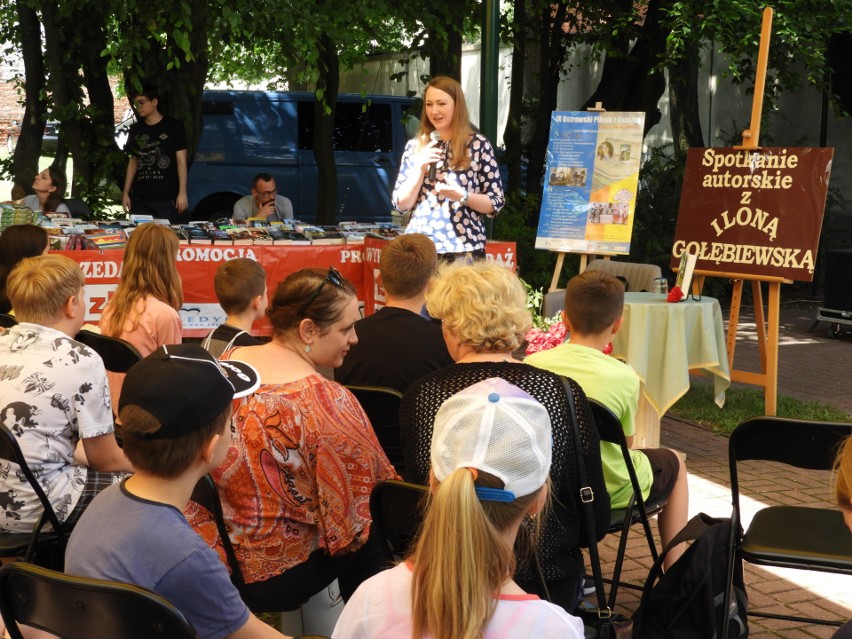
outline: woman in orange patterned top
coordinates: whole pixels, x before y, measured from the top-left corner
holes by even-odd
[[[298,605],[337,578],[345,600],[365,578],[387,567],[380,544],[370,536],[369,496],[374,485],[397,475],[378,442],[369,421],[356,399],[342,386],[317,374],[317,366],[337,368],[356,339],[354,324],[360,315],[354,288],[332,266],[327,274],[319,269],[306,269],[292,274],[278,285],[267,313],[273,326],[273,338],[268,344],[238,348],[233,356],[256,367],[263,383],[255,394],[242,399],[235,410],[232,423],[233,441],[225,462],[213,474],[222,500],[224,513],[246,583],[244,595],[258,609],[279,610]]]

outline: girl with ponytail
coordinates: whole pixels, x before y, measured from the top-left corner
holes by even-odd
[[[567,639],[583,638],[583,624],[563,609],[524,592],[512,579],[515,567],[514,544],[524,517],[540,514],[547,501],[552,438],[549,415],[544,407],[522,390],[497,377],[477,383],[447,399],[435,417],[431,449],[430,500],[412,553],[407,561],[364,582],[347,604],[332,635],[335,639],[410,637],[414,639],[492,639],[524,636]]]

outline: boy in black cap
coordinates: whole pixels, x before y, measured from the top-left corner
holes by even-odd
[[[153,590],[171,601],[190,621],[202,639],[281,638],[282,635],[249,612],[229,578],[226,567],[187,523],[182,513],[198,480],[223,461],[230,443],[229,422],[233,399],[253,393],[260,385],[258,374],[251,366],[235,360],[219,362],[197,344],[163,346],[134,366],[127,374],[120,397],[119,410],[125,453],[137,469],[134,475],[101,493],[86,510],[70,539],[66,553],[66,573],[131,583]]]

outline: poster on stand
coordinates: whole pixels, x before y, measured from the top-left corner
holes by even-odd
[[[552,112],[541,211],[535,247],[554,251],[608,255],[629,254],[633,225],[643,138],[644,112]]]

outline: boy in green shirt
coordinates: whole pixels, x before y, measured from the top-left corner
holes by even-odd
[[[601,271],[588,271],[570,279],[566,290],[563,320],[571,340],[552,349],[533,354],[525,359],[526,363],[572,378],[582,387],[587,396],[604,404],[618,417],[624,429],[628,444],[632,446],[640,388],[640,379],[629,366],[603,353],[605,347],[620,329],[623,320],[624,286],[618,279]],[[667,496],[668,502],[659,516],[660,535],[664,547],[683,527],[688,519],[688,487],[685,463],[677,452],[665,448],[632,450],[631,456],[645,500],[650,496]],[[613,508],[624,508],[633,492],[620,449],[617,445],[601,441],[601,454],[605,480]],[[667,555],[665,563],[666,570],[685,550],[682,544]]]

